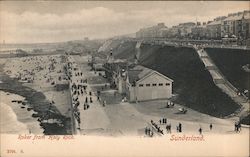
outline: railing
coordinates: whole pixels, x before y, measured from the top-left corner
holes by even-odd
[[[72,128],[72,132],[73,134],[77,134],[76,127],[76,121],[73,110],[73,102],[72,93],[71,86],[72,84],[70,80],[69,81],[68,86],[69,84],[69,90],[71,99],[70,103],[72,104],[70,104],[71,110],[71,118]],[[67,64],[66,75],[69,76],[69,71],[68,66]]]

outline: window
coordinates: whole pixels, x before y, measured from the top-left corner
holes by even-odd
[[[149,85],[151,84],[146,84],[147,87],[151,86]]]
[[[163,86],[163,83],[159,83],[159,86]]]
[[[166,83],[166,86],[170,86],[170,83]]]
[[[143,84],[139,84],[139,87],[143,87]]]
[[[157,86],[157,84],[152,84],[153,86]]]

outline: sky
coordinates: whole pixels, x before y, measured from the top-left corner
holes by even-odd
[[[188,2],[180,1],[121,1],[117,2],[113,1],[39,1],[0,1],[0,40],[1,44],[5,39],[5,43],[40,43],[57,42],[73,40],[81,40],[88,36],[91,39],[101,39],[119,35],[135,33],[137,31],[141,28],[155,25],[160,22],[164,22],[166,26],[170,27],[179,23],[186,22],[193,22],[198,21],[205,22],[213,19],[218,16],[224,16],[230,13],[246,10],[249,10],[249,1],[186,1]]]

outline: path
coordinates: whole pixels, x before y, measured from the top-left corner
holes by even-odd
[[[237,103],[242,107],[233,114],[228,117],[232,118],[241,117],[241,116],[246,114],[247,111],[248,113],[249,108],[249,104],[246,99],[242,96],[237,95],[237,90],[225,77],[220,71],[214,63],[207,53],[203,48],[199,49],[199,48],[194,46],[194,48],[207,69],[210,73],[212,77],[215,84],[216,85],[224,92],[228,95]]]
[[[80,114],[81,123],[80,124],[80,133],[84,135],[85,130],[101,129],[105,129],[108,124],[109,124],[109,120],[105,112],[104,112],[102,104],[97,100],[97,97],[88,83],[84,83],[87,87],[86,89],[86,93],[82,95],[80,94],[78,97],[80,104],[78,107]],[[68,56],[69,62],[73,63],[72,67],[78,69],[73,71],[72,78],[72,82],[78,85],[83,83],[79,83],[81,79],[88,79],[89,75],[87,67],[87,62],[86,60],[85,64],[78,65],[80,64],[76,63],[75,58],[72,56]],[[89,100],[92,97],[93,103],[87,103],[91,106],[88,109],[84,110],[84,103],[87,96]],[[80,74],[82,71],[83,75],[81,76],[77,76],[74,74],[79,72]],[[90,97],[90,92],[92,93]]]
[[[167,118],[169,123],[171,123],[172,127],[172,132],[176,134],[176,127],[179,123],[182,123],[184,133],[198,134],[198,128],[202,126],[204,134],[205,134],[210,132],[209,127],[210,122],[212,122],[214,127],[212,133],[218,133],[222,134],[229,133],[233,133],[234,125],[234,121],[225,120],[207,116],[206,122],[200,120],[201,116],[198,115],[205,115],[197,112],[194,116],[192,111],[186,115],[171,114],[176,116],[171,116],[168,114],[163,115],[159,114],[154,115],[138,110],[137,104],[125,103],[121,103],[121,101],[111,101],[114,103],[109,103],[104,107],[95,100],[94,99],[94,103],[90,105],[90,109],[84,110],[79,106],[81,114],[81,119],[83,119],[83,124],[81,127],[81,134],[93,135],[110,136],[144,136],[145,127],[150,125],[147,124],[152,120],[158,124],[163,131],[166,136],[166,125],[159,125],[159,119],[163,118]],[[76,65],[83,73],[85,79],[96,78],[98,74],[95,74],[94,71],[90,71],[90,67],[87,65],[87,61],[85,56],[79,57],[74,55],[74,61]],[[108,94],[109,99],[118,99],[118,96],[115,96],[112,94],[116,90],[106,89],[100,93],[111,93],[109,96]],[[91,84],[88,84],[89,90],[93,90]],[[190,116],[192,120],[185,119],[185,116]],[[95,79],[91,81],[92,84],[96,85]],[[156,107],[155,104],[151,104],[152,107]],[[244,129],[243,132],[244,133],[249,129]],[[102,99],[108,98],[106,97],[102,97]],[[103,82],[98,83],[103,85]],[[104,96],[104,94],[100,95]]]

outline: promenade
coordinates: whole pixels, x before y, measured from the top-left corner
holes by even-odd
[[[144,129],[147,127],[152,129],[155,136],[159,135],[149,122],[153,120],[163,131],[166,136],[166,124],[160,124],[159,120],[164,117],[168,119],[168,124],[170,124],[171,122],[173,134],[176,132],[176,126],[180,123],[183,125],[184,133],[198,133],[198,129],[202,127],[205,134],[210,134],[209,125],[211,122],[214,127],[212,133],[220,134],[223,133],[233,133],[235,121],[216,118],[211,116],[200,113],[191,109],[188,109],[188,113],[183,115],[181,114],[177,114],[178,110],[181,106],[177,104],[171,109],[162,109],[165,103],[160,101],[135,103],[123,102],[120,101],[121,96],[117,93],[115,97],[114,93],[116,90],[108,88],[102,89],[100,95],[101,101],[97,101],[97,91],[107,84],[105,80],[96,72],[90,70],[88,63],[87,56],[68,56],[68,61],[73,64],[71,66],[72,71],[71,80],[71,86],[74,84],[82,86],[86,86],[86,91],[81,95],[81,86],[74,95],[74,89],[72,90],[72,109],[79,102],[77,109],[79,113],[80,122],[79,125],[76,117],[75,116],[76,130],[76,134],[86,135],[119,136],[145,136]],[[91,92],[92,103],[89,102],[90,97],[89,92]],[[106,103],[104,108],[102,103],[105,99]],[[89,107],[84,109],[85,104],[89,104]],[[245,134],[248,130],[244,128],[243,133]],[[86,101],[86,97],[88,97],[88,103]],[[80,94],[76,94],[79,90]]]
[[[104,129],[109,123],[107,116],[104,111],[102,103],[97,99],[97,95],[92,90],[88,82],[86,71],[84,68],[80,68],[78,64],[77,64],[72,56],[68,56],[68,61],[71,65],[71,70],[70,87],[72,98],[72,108],[79,114],[80,122],[79,124],[78,119],[77,121],[78,117],[74,114],[74,120],[76,124],[75,126],[77,131],[76,130],[76,134],[85,134],[86,131],[93,130]],[[75,91],[74,86],[76,86],[76,90]],[[86,67],[87,65],[87,60],[86,62]]]

